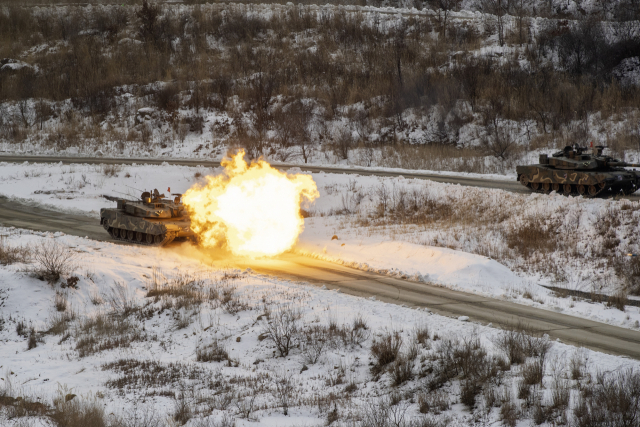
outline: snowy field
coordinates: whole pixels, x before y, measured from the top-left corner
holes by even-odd
[[[582,291],[615,294],[626,284],[615,269],[625,267],[634,261],[627,253],[638,253],[638,219],[640,215],[640,203],[636,202],[539,195],[514,194],[500,190],[481,189],[419,180],[318,173],[312,175],[320,192],[320,198],[308,208],[310,215],[294,251],[360,268],[432,283],[489,297],[500,298],[637,330],[640,317],[639,307],[627,306],[625,311],[572,298],[559,298],[543,285]],[[46,165],[26,164],[2,164],[0,171],[0,194],[17,200],[98,218],[100,208],[113,206],[102,194],[138,198],[138,189],[171,188],[172,192],[183,192],[208,174],[217,173],[214,169],[174,166]],[[415,201],[428,211],[418,211],[420,221],[411,221],[411,214],[397,210],[401,203],[408,207]],[[387,211],[383,219],[379,214],[381,192],[387,194]],[[522,247],[521,241],[530,236],[522,231],[543,236]],[[609,264],[612,256],[617,256],[622,266]]]
[[[0,342],[3,393],[29,402],[54,403],[57,413],[98,410],[108,414],[114,425],[143,425],[140,420],[157,423],[144,425],[234,425],[294,426],[347,425],[372,425],[372,411],[390,425],[440,425],[467,426],[480,419],[492,424],[513,410],[517,425],[529,425],[537,410],[545,413],[549,421],[572,418],[569,400],[558,408],[554,395],[563,392],[575,402],[581,389],[594,382],[598,372],[613,376],[640,368],[639,362],[535,338],[533,343],[543,349],[542,355],[531,352],[525,363],[508,368],[500,342],[509,332],[420,311],[224,267],[224,263],[187,245],[170,250],[116,245],[75,237],[2,228],[4,248],[56,244],[69,246],[75,255],[75,288],[48,285],[28,271],[35,266],[18,263],[0,268],[2,323]],[[448,373],[443,357],[447,348],[454,348],[458,355],[467,351],[474,364],[487,363],[493,373],[472,395],[474,405],[459,403],[467,381],[477,381],[473,374]],[[286,310],[297,314],[296,326],[300,331],[284,358],[269,336],[267,319],[275,323]],[[380,369],[371,347],[388,339],[397,344],[397,361]],[[5,407],[0,423],[7,426],[48,425],[44,417],[19,418]],[[545,375],[526,392],[521,392],[527,369],[542,359]]]

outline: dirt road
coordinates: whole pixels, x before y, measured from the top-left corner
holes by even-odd
[[[545,310],[537,309],[503,301],[450,290],[445,288],[383,276],[293,254],[285,254],[275,259],[258,261],[252,260],[236,261],[235,266],[242,268],[250,267],[257,272],[340,290],[345,293],[365,297],[374,296],[381,301],[413,307],[425,307],[436,313],[451,317],[468,316],[471,321],[507,327],[521,324],[539,332],[548,334],[554,339],[608,353],[631,357],[640,360],[640,332],[625,329]],[[113,242],[100,225],[97,218],[65,214],[37,207],[25,205],[0,197],[0,225],[11,226],[41,231],[59,231],[72,235]]]
[[[285,170],[294,167],[299,167],[302,171],[335,173],[342,174],[354,174],[366,176],[386,176],[390,177],[401,176],[408,178],[424,179],[438,182],[485,188],[501,189],[518,193],[530,193],[530,191],[514,180],[492,179],[422,172],[403,172],[374,170],[355,167],[323,166],[316,166],[281,163],[273,163],[274,167]],[[42,163],[85,164],[169,164],[173,165],[215,167],[220,166],[220,161],[184,159],[171,160],[140,158],[105,158],[38,156],[8,155],[0,155],[0,162],[23,163],[21,162]],[[633,195],[625,197],[632,200],[640,200],[640,195]]]

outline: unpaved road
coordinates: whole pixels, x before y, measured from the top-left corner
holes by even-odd
[[[505,327],[523,325],[533,330],[547,334],[554,339],[608,353],[626,356],[640,360],[640,332],[625,329],[545,310],[537,309],[503,301],[450,290],[445,288],[383,276],[293,254],[285,254],[275,259],[234,261],[233,265],[242,268],[250,267],[256,272],[340,290],[345,293],[363,297],[374,296],[381,301],[413,307],[426,307],[436,313],[451,317],[467,316],[473,321],[485,324],[491,323]],[[67,234],[114,242],[100,225],[98,220],[84,216],[64,214],[50,210],[25,205],[0,197],[0,224],[41,231],[60,231]]]
[[[273,163],[274,167],[285,170],[293,167],[297,167],[304,171],[317,173],[322,171],[330,173],[347,174],[355,174],[365,176],[373,176],[394,177],[401,176],[408,178],[422,179],[445,183],[484,188],[502,189],[510,192],[527,194],[532,192],[514,180],[504,180],[441,174],[425,172],[410,172],[382,171],[353,167],[347,168],[336,166],[317,166],[280,163]],[[172,165],[214,167],[221,166],[219,161],[191,159],[170,160],[141,158],[103,158],[40,156],[6,155],[0,154],[0,162],[23,163],[21,162],[40,163],[86,164],[155,164],[160,165],[165,163]],[[635,201],[640,200],[640,192],[633,195],[622,197],[626,199]]]

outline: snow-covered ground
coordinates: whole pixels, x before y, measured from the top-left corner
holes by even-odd
[[[460,346],[476,342],[490,357],[506,357],[498,344],[504,333],[498,329],[298,283],[230,268],[225,258],[185,244],[168,249],[124,246],[65,235],[0,228],[3,248],[23,246],[35,250],[54,241],[75,253],[77,288],[62,288],[68,277],[52,286],[34,276],[34,262],[0,266],[0,367],[3,371],[0,392],[50,404],[52,398],[74,394],[105,409],[104,413],[127,417],[154,414],[163,423],[178,423],[181,408],[190,407],[189,426],[197,426],[200,420],[215,422],[235,418],[237,425],[324,425],[337,416],[336,425],[365,424],[372,410],[400,400],[384,417],[403,416],[403,427],[411,421],[466,426],[480,419],[494,424],[512,401],[520,405],[518,426],[530,425],[533,412],[521,390],[525,367],[534,362],[499,371],[497,384],[485,385],[472,410],[460,403],[463,381],[457,374],[437,387],[444,408],[435,410],[424,404],[437,395],[426,391],[437,382],[432,371],[443,363],[439,356],[454,338]],[[543,212],[561,210],[567,216],[576,208],[587,218],[624,202],[516,194],[414,180],[319,173],[312,174],[321,194],[313,206],[305,206],[312,214],[294,250],[360,268],[423,281],[636,329],[640,314],[637,307],[627,307],[625,312],[597,304],[558,298],[541,286],[551,279],[521,267],[517,272],[489,257],[449,248],[453,241],[439,240],[443,244],[427,244],[429,233],[438,233],[438,226],[362,224],[384,185],[392,193],[417,187],[442,200],[470,195],[507,210],[518,204],[520,209]],[[101,194],[138,196],[138,189],[167,188],[180,193],[215,170],[175,166],[118,166],[10,164],[0,164],[0,194],[17,200],[97,217],[100,207],[112,206]],[[579,391],[599,372],[613,374],[640,368],[639,362],[553,342],[544,360],[543,386],[533,388],[533,407],[553,408],[555,394],[565,390],[577,403]],[[401,360],[409,360],[411,375],[397,386],[392,368],[376,372],[371,346],[396,332],[402,337]],[[286,306],[299,311],[300,342],[281,358],[273,341],[265,337],[267,319],[274,321]],[[311,341],[318,328],[333,332],[316,363],[310,363]],[[417,331],[428,328],[428,341],[417,344]],[[20,419],[0,418],[0,425],[19,425]],[[285,417],[283,399],[289,401],[289,413]],[[353,327],[362,318],[367,329]],[[219,361],[206,361],[206,355],[217,355]],[[28,350],[29,335],[37,346]],[[576,365],[581,374],[573,378]]]
[[[638,253],[637,228],[640,204],[636,202],[554,196],[513,194],[504,191],[465,187],[411,179],[322,173],[312,174],[321,196],[308,210],[312,213],[294,250],[307,255],[366,269],[428,282],[489,297],[500,298],[633,329],[639,328],[640,307],[627,306],[624,312],[600,303],[559,297],[543,286],[548,285],[590,292],[616,293],[621,284],[613,269],[602,260],[610,253],[595,255],[607,241],[597,234],[604,216],[616,212],[627,215],[620,224],[609,225],[618,239],[616,250]],[[138,166],[5,164],[0,169],[0,194],[28,203],[48,206],[65,211],[85,214],[98,218],[100,208],[114,205],[103,198],[104,194],[137,198],[140,190],[157,188],[162,191],[170,187],[172,192],[183,192],[208,174],[217,173],[215,169],[174,166]],[[378,203],[377,195],[382,185],[390,195],[390,200],[398,194],[426,194],[424,203],[438,199],[434,210],[448,209],[452,206],[459,210],[450,216],[470,215],[482,224],[440,221],[422,224],[376,223],[367,219]],[[522,256],[505,241],[513,230],[528,224],[530,218],[549,217],[550,227],[557,227],[551,235],[559,235],[563,246],[556,247],[553,255],[533,253],[531,257],[545,260],[539,265]],[[581,251],[596,260],[577,263],[574,251]]]
[[[172,250],[123,246],[75,237],[1,228],[5,246],[33,246],[52,241],[67,246],[77,254],[77,289],[49,285],[26,271],[30,268],[21,263],[0,267],[3,328],[0,332],[0,354],[3,376],[1,388],[12,395],[49,404],[51,397],[73,394],[98,404],[108,414],[123,415],[151,410],[162,422],[175,416],[181,401],[192,407],[192,426],[198,419],[221,420],[225,416],[237,419],[237,425],[323,425],[336,407],[341,421],[361,419],[370,406],[403,393],[414,396],[401,404],[405,421],[423,419],[416,399],[426,380],[418,376],[394,388],[390,372],[378,377],[370,373],[372,340],[389,331],[398,331],[404,343],[402,352],[410,352],[416,329],[427,327],[432,340],[417,349],[415,372],[420,372],[444,338],[477,339],[490,355],[502,355],[496,344],[500,330],[398,306],[224,267],[224,260],[213,260],[186,244]],[[368,325],[358,342],[328,346],[314,365],[306,359],[305,344],[292,349],[286,358],[277,357],[275,345],[264,337],[265,313],[270,312],[272,320],[285,305],[301,311],[301,328],[332,324],[350,327],[358,317]],[[639,362],[555,343],[547,355],[544,398],[550,402],[559,371],[569,375],[570,361],[579,356],[585,373],[622,372],[628,368],[640,369]],[[454,380],[443,388],[449,409],[428,419],[462,426],[471,424],[479,409],[472,413],[456,400],[460,385]],[[75,319],[68,322],[65,331],[45,333],[34,348],[27,350],[27,338],[16,333],[17,324],[23,324],[25,330],[46,331],[71,312]],[[184,286],[205,296],[199,303],[182,296],[146,297],[148,291],[173,286]],[[520,371],[515,368],[505,373],[499,393],[517,394]],[[196,361],[206,348],[224,348],[228,355],[219,362]],[[288,415],[284,417],[278,382],[287,380],[290,388]],[[99,322],[124,317],[110,332],[100,332]],[[499,411],[478,402],[490,422],[497,420]],[[210,296],[212,291],[233,296],[231,304]],[[20,420],[0,417],[2,425],[19,425]],[[55,307],[56,293],[67,311]]]

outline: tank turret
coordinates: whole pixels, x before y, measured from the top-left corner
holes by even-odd
[[[139,244],[153,246],[163,246],[176,239],[188,239],[195,240],[196,236],[190,228],[190,220],[186,209],[181,200],[182,194],[176,193],[172,194],[173,200],[165,198],[165,194],[160,194],[156,188],[153,192],[143,191],[138,201],[120,197],[102,196],[106,199],[118,203],[116,208],[103,208],[100,212],[101,224],[114,239]]]
[[[601,195],[630,194],[636,191],[640,185],[640,171],[626,169],[640,167],[640,164],[627,163],[603,154],[605,147],[597,146],[592,149],[576,146],[569,146],[551,155],[541,154],[539,158],[539,164],[516,167],[518,179],[521,184],[537,192],[549,193],[553,191],[568,195],[582,195],[588,197],[593,197]]]

